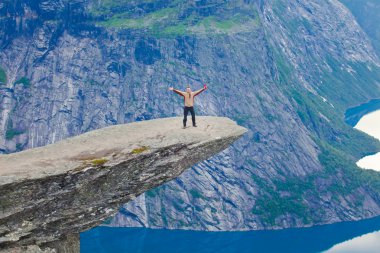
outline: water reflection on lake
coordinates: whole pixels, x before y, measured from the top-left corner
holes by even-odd
[[[362,131],[380,140],[380,99],[375,99],[368,102],[352,108],[348,109],[345,114],[345,119],[346,123],[357,129]],[[364,169],[372,169],[380,171],[380,153],[375,154],[367,156],[359,160],[357,163],[358,166]]]
[[[358,122],[355,126],[355,128],[360,130],[380,140],[380,110],[364,115]],[[372,169],[380,171],[380,152],[378,153],[373,155],[367,156],[359,160],[357,163],[358,166],[365,169]]]
[[[340,243],[334,246],[330,249],[324,252],[329,253],[379,253],[380,251],[380,232],[373,232],[375,233],[370,233],[353,239],[342,243]]]

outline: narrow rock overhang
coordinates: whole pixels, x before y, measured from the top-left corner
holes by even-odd
[[[42,246],[101,224],[104,220],[117,212],[120,205],[129,201],[148,190],[175,178],[192,165],[209,158],[225,149],[244,134],[247,130],[226,117],[197,117],[198,128],[181,129],[181,118],[176,117],[145,121],[113,126],[93,131],[46,146],[7,155],[0,155],[0,248],[28,245],[37,245]]]

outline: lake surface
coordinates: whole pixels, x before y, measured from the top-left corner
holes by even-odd
[[[347,123],[355,128],[364,132],[371,136],[380,140],[380,100],[371,100],[370,102],[366,103],[354,108],[347,110],[345,117]],[[364,169],[372,169],[380,171],[380,151],[379,153],[361,158],[357,163],[358,166]]]
[[[277,230],[273,231],[222,232],[208,232],[175,230],[136,228],[125,228],[97,227],[81,234],[81,253],[87,253],[183,253],[210,253],[214,252],[221,253],[257,253],[255,252],[276,253],[295,253],[299,252],[306,253],[322,252],[333,253],[376,253],[380,252],[380,217],[356,222],[346,222],[329,225],[317,226],[309,228]]]
[[[358,123],[363,116],[375,111],[380,110],[380,99],[374,99],[372,100],[355,107],[351,108],[348,109],[345,114],[345,119],[346,123],[353,127]]]
[[[373,112],[366,115],[361,118],[355,127],[355,128],[360,130],[380,140],[380,110]],[[357,163],[358,166],[365,169],[373,169],[379,171],[380,171],[380,152],[378,153],[373,155],[367,156],[359,160]]]

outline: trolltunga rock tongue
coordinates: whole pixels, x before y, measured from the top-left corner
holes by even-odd
[[[247,130],[228,118],[220,117],[197,117],[198,127],[181,128],[182,118],[165,118],[113,126],[93,131],[46,146],[7,155],[0,155],[0,251],[25,252],[79,252],[79,233],[100,224],[107,218],[115,214],[120,205],[129,201],[148,190],[175,178],[193,165],[214,155],[223,150],[245,133]]]

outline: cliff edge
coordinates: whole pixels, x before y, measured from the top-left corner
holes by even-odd
[[[223,150],[245,133],[247,130],[228,118],[218,117],[197,117],[198,127],[181,128],[182,118],[166,118],[113,126],[93,131],[46,146],[8,155],[0,155],[0,251],[19,252],[79,252],[79,233],[100,224],[107,218],[117,213],[120,205],[133,199],[144,192],[179,176],[183,171]]]

